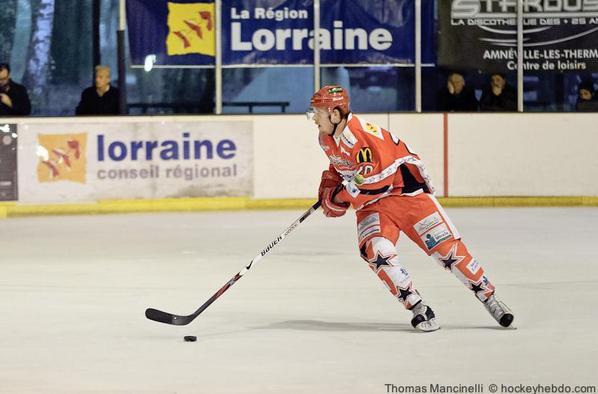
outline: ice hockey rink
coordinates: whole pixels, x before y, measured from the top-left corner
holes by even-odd
[[[451,385],[483,384],[487,394],[491,385],[521,385],[596,385],[598,366],[598,265],[596,247],[598,236],[598,208],[455,208],[447,210],[474,255],[478,257],[497,288],[497,295],[513,309],[516,329],[501,329],[464,285],[404,238],[399,242],[400,256],[426,301],[434,308],[443,329],[433,333],[416,333],[409,324],[411,316],[388,292],[357,254],[353,212],[340,219],[326,219],[319,211],[312,215],[191,324],[179,328],[147,320],[143,312],[148,306],[183,315],[193,312],[303,212],[298,210],[142,214],[17,218],[0,221],[0,393],[367,393],[410,392],[410,386]],[[183,342],[184,335],[197,335],[197,343]]]

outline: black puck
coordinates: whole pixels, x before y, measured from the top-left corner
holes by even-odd
[[[197,339],[197,337],[195,336],[184,336],[184,340],[187,342],[195,342]]]

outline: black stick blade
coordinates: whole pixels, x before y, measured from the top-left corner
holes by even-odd
[[[151,308],[145,310],[145,315],[148,319],[159,322],[172,325],[186,325],[192,320],[187,316],[179,316]]]

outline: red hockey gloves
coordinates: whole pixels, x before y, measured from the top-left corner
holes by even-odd
[[[321,206],[326,217],[339,217],[344,215],[350,205],[349,203],[339,203],[334,201],[334,197],[343,189],[342,180],[339,174],[329,170],[327,170],[322,173],[321,182],[319,188],[318,195],[321,202]]]

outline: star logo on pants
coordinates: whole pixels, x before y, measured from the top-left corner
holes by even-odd
[[[405,302],[406,302],[406,298],[410,295],[414,293],[408,289],[403,289],[399,287],[397,287],[399,294],[397,297],[400,301]]]
[[[371,264],[375,264],[376,266],[376,271],[380,269],[381,266],[390,266],[390,263],[388,262],[393,256],[384,257],[377,252],[375,260],[370,262]]]
[[[457,244],[454,244],[451,249],[447,255],[438,257],[439,261],[443,264],[445,269],[450,270],[451,270],[453,265],[458,263],[462,261],[466,257],[464,256],[457,256]]]
[[[480,284],[474,284],[476,283],[472,284],[471,285],[470,289],[477,295],[478,292],[485,291],[485,289],[480,282]]]

